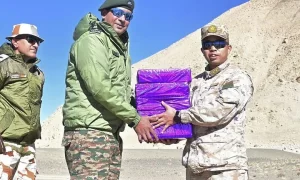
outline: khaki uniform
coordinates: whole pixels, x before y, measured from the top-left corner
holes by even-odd
[[[186,175],[188,180],[247,180],[248,178],[248,172],[245,170],[238,170],[220,171],[207,171],[200,174],[195,174],[188,170]]]
[[[245,112],[245,108],[253,93],[253,87],[251,79],[247,73],[227,61],[211,71],[206,71],[195,78],[191,85],[192,105],[191,109],[179,111],[183,123],[193,123],[193,138],[188,139],[183,154],[182,162],[189,172],[200,175],[204,172],[236,170],[248,170],[247,159],[244,136],[245,132],[244,130],[246,117]]]

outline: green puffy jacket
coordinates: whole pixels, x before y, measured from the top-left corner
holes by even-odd
[[[76,28],[73,37],[75,41],[70,50],[66,78],[66,91],[65,102],[63,106],[63,122],[65,130],[88,129],[96,129],[116,133],[123,130],[126,122],[132,127],[138,124],[140,117],[135,109],[130,103],[132,92],[130,84],[131,78],[131,61],[128,51],[128,34],[126,33],[120,38],[110,25],[104,22],[100,22],[95,16],[89,13],[81,19]]]
[[[0,120],[0,132],[5,140],[16,142],[22,145],[28,145],[34,143],[36,139],[39,139],[41,134],[40,117],[41,100],[44,82],[44,73],[35,65],[40,61],[36,59],[30,60],[25,63],[21,55],[15,54],[10,44],[4,43],[0,48]]]

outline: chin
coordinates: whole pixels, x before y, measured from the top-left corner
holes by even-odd
[[[126,31],[124,29],[120,29],[116,28],[114,29],[119,36],[121,35]]]
[[[29,55],[28,58],[32,59],[36,58],[36,54],[32,55]]]

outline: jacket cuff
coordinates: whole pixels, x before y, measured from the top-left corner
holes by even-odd
[[[181,122],[184,123],[191,123],[189,117],[189,111],[187,110],[180,110],[179,115],[180,119],[181,117]]]
[[[140,121],[141,118],[138,114],[136,118],[134,119],[136,120],[131,121],[133,122],[128,123],[128,126],[132,128],[135,128],[138,124]]]

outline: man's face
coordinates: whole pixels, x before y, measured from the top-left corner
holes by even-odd
[[[12,39],[13,47],[14,45],[16,54],[21,54],[24,56],[25,60],[27,60],[31,59],[36,58],[36,55],[39,47],[40,41],[39,39],[34,36],[28,35],[21,35]]]
[[[120,7],[116,8],[113,8],[109,10],[103,10],[102,15],[104,21],[110,24],[119,36],[123,34],[128,28],[130,23],[130,21],[132,18],[132,13],[130,10]]]
[[[226,61],[230,52],[232,47],[222,38],[215,36],[209,36],[202,40],[202,46],[201,50],[205,58],[209,64],[209,66],[212,70],[213,69],[217,67]]]

